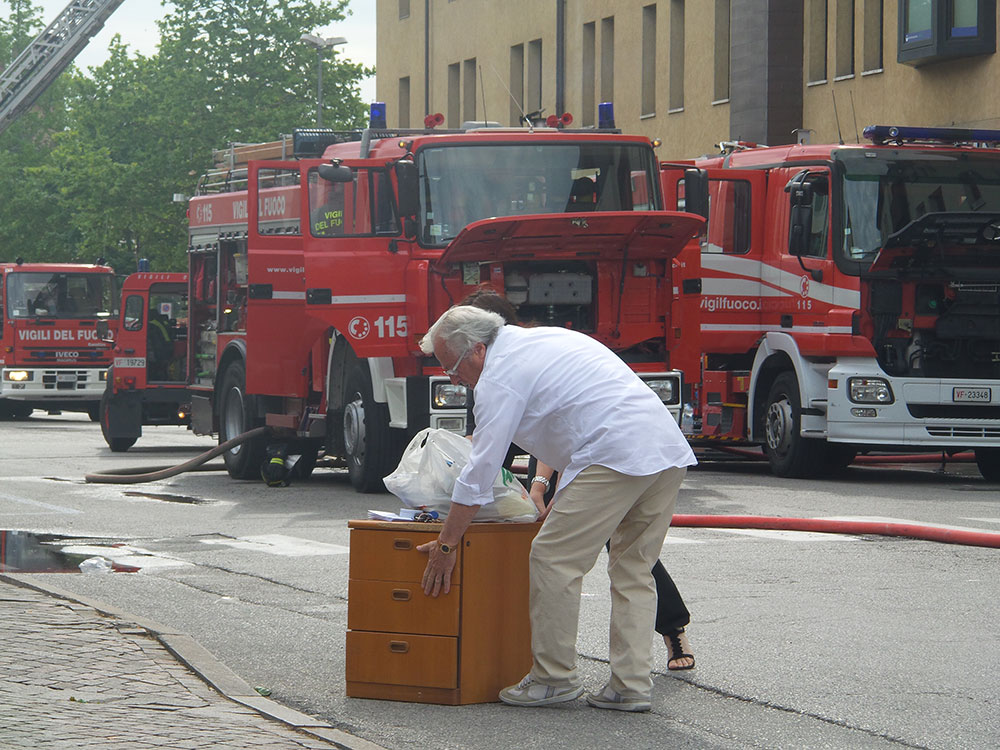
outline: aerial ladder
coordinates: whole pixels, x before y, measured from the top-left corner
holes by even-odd
[[[104,25],[108,18],[124,0],[73,0],[59,15],[0,75],[0,135],[4,132],[18,117],[32,105]]]

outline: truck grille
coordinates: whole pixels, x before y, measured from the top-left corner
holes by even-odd
[[[43,372],[42,379],[44,388],[48,390],[74,390],[86,388],[88,383],[88,370],[48,370]]]
[[[908,404],[907,408],[912,417],[923,419],[927,418],[938,419],[974,419],[978,421],[986,419],[1000,420],[1000,406],[993,406],[978,404]]]
[[[983,438],[1000,439],[1000,427],[977,427],[955,426],[929,426],[925,428],[931,437],[940,438],[983,439]]]

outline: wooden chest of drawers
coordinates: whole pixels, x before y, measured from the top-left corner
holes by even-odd
[[[434,598],[423,595],[421,580],[427,557],[415,548],[437,537],[441,524],[368,521],[351,521],[350,561],[346,671],[346,696],[447,704],[464,704],[496,701],[499,690],[520,680],[531,667],[528,603],[528,552],[540,524],[473,523],[460,542],[450,593]]]

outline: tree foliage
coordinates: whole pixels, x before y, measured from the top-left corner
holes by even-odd
[[[134,53],[115,36],[105,63],[84,73],[72,68],[58,80],[32,110],[0,137],[0,255],[36,260],[92,262],[98,256],[106,257],[121,274],[135,269],[137,258],[148,257],[157,270],[184,270],[186,242],[185,205],[171,200],[175,194],[192,195],[200,175],[212,166],[212,152],[234,142],[267,142],[315,120],[316,51],[298,41],[301,35],[343,19],[348,0],[172,0],[172,10],[159,22],[161,39],[157,52],[149,57]],[[357,83],[373,71],[327,54],[324,60],[324,122],[344,129],[362,125],[365,110]],[[28,0],[12,0],[8,4],[18,12],[0,24],[0,52],[26,45],[40,30],[40,14]]]

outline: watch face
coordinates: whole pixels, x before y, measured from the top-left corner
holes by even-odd
[[[443,543],[439,543],[439,547],[441,551],[446,554],[450,553],[452,551],[453,547],[449,545]]]

